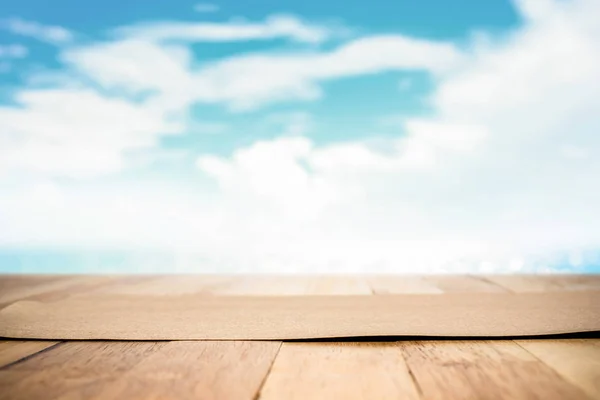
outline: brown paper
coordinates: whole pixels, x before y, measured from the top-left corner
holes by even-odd
[[[247,297],[243,296],[228,297],[195,295],[171,297],[139,296],[84,296],[51,303],[20,301],[0,311],[0,336],[12,338],[47,339],[198,340],[202,339],[221,340],[297,339],[370,336],[404,336],[491,337],[540,335],[600,331],[600,292],[565,292],[516,294],[496,293],[425,295]]]

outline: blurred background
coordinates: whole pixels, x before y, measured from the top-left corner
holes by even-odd
[[[0,4],[0,272],[63,273],[436,273],[451,272],[502,273],[600,272],[600,3],[596,0],[544,0],[300,1],[284,3],[267,0],[219,2],[108,0],[98,5],[72,0],[19,0]]]

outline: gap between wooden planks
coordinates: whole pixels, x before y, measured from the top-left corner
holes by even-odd
[[[309,343],[247,342],[68,342],[60,344],[30,341],[8,341],[0,344],[0,399],[65,398],[190,398],[221,399],[342,398],[346,399],[379,398],[435,399],[440,398],[514,398],[575,399],[600,398],[600,366],[600,342],[595,339],[580,340],[464,341],[424,341],[391,343],[313,342]],[[512,281],[504,277],[434,277],[401,278],[379,277],[362,278],[350,277],[305,278],[301,281],[264,277],[260,279],[228,277],[192,281],[184,277],[152,277],[127,282],[119,279],[101,283],[63,283],[43,281],[50,292],[25,286],[22,293],[49,301],[90,290],[128,292],[162,290],[165,295],[181,292],[203,291],[213,294],[264,294],[263,289],[280,296],[283,290],[295,294],[355,294],[425,292],[429,293],[459,291],[479,292],[483,291],[578,290],[598,289],[597,278],[587,281],[576,278],[552,279],[540,283],[539,279],[519,277]],[[20,298],[18,292],[12,291],[12,299]]]

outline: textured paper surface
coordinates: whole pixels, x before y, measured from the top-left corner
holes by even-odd
[[[168,297],[144,296],[86,296],[50,303],[20,301],[0,311],[0,336],[12,338],[55,339],[189,340],[200,339],[224,340],[295,339],[370,336],[487,336],[491,337],[540,335],[600,331],[600,292],[572,292],[568,293],[543,293],[509,294],[502,293],[418,295],[275,297],[230,297],[193,295]]]

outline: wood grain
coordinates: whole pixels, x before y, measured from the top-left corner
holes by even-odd
[[[98,399],[201,399],[206,400],[253,399],[266,376],[280,346],[279,342],[200,342],[170,342],[114,381],[104,385],[103,389],[93,398]]]
[[[5,341],[0,341],[0,367],[3,367],[18,361],[57,344],[59,342],[53,341],[32,341],[10,340]]]
[[[591,398],[600,399],[600,339],[567,339],[563,340],[519,340],[517,343],[547,365],[555,370],[564,378],[568,381],[579,387],[588,394]]]
[[[572,400],[589,398],[582,390],[561,378],[555,371],[543,363],[512,341],[421,341],[419,342],[399,343],[409,368],[418,384],[423,399],[516,399]]]
[[[262,384],[280,346],[280,342],[220,341],[191,342],[182,341],[168,343],[159,351],[146,359],[119,379],[107,385],[93,398],[102,399],[160,399],[164,398],[191,399],[253,399]],[[289,294],[294,288],[289,285],[281,285],[281,280],[273,277],[253,278],[238,276],[174,276],[170,277],[159,277],[113,288],[112,292],[131,295],[151,295],[162,296],[192,294],[223,295],[248,295],[270,289],[278,294]]]
[[[115,380],[142,360],[163,346],[165,343],[141,342],[68,342],[57,345],[49,350],[37,354],[21,362],[11,365],[7,368],[0,370],[0,399],[18,400],[23,399],[51,399],[62,398],[66,399],[87,398],[93,397],[102,391],[107,384]]]
[[[283,343],[279,353],[261,391],[260,399],[328,399],[339,398],[348,399],[371,398],[375,399],[398,398],[416,399],[414,387],[397,349],[386,344],[334,343]],[[332,295],[349,294],[372,295],[372,290],[365,279],[345,276],[321,276],[312,278],[307,289],[307,295]]]
[[[284,343],[261,392],[259,398],[264,400],[281,399],[344,399],[348,400],[357,399],[419,399],[418,394],[399,350],[393,343]]]
[[[164,398],[191,399],[253,399],[265,377],[280,347],[280,342],[220,341],[191,342],[182,341],[167,343],[157,352],[141,362],[133,369],[107,385],[92,398],[101,399],[160,399]],[[281,285],[282,281],[273,277],[253,278],[238,276],[221,276],[197,275],[195,276],[163,276],[116,286],[102,291],[116,294],[168,296],[192,294],[221,295],[247,295],[273,288],[277,294],[289,294],[294,288],[289,285]],[[298,286],[298,282],[288,281]]]

